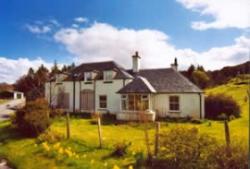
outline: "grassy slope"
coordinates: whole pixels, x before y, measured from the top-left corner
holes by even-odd
[[[90,123],[90,120],[86,119],[71,119],[71,127],[72,139],[67,141],[62,141],[62,147],[71,147],[80,157],[80,159],[70,158],[65,158],[62,160],[56,160],[56,157],[47,157],[42,150],[40,145],[36,146],[34,139],[25,139],[18,136],[9,126],[9,122],[4,122],[0,123],[0,153],[8,158],[21,169],[32,168],[38,169],[47,168],[112,168],[115,164],[127,168],[128,165],[134,162],[133,152],[145,151],[144,140],[144,136],[142,126],[133,123],[129,125],[117,125],[111,124],[107,125],[103,125],[102,129],[103,131],[103,138],[105,147],[101,150],[97,148],[98,144],[97,126]],[[244,101],[246,95],[247,85],[234,85],[231,82],[230,84],[217,87],[206,91],[208,93],[225,93],[234,97],[241,106],[242,112],[242,117],[231,122],[230,124],[231,137],[233,141],[238,140],[242,141],[247,147],[248,129],[248,107],[247,102]],[[198,125],[187,123],[168,123],[162,122],[161,130],[164,131],[177,126],[192,127],[194,126],[199,128],[201,132],[209,134],[224,142],[224,132],[223,123],[213,121],[211,126],[209,126],[208,121]],[[129,150],[129,155],[125,158],[112,158],[108,156],[112,151],[114,144],[124,140],[131,141],[132,145]],[[65,134],[65,123],[62,119],[54,122],[51,128],[55,131]],[[153,133],[154,135],[153,125],[151,125],[150,136],[152,143],[154,138]],[[107,166],[103,165],[107,162]]]

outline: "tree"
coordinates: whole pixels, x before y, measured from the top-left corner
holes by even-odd
[[[58,67],[56,60],[54,62],[53,68],[52,66],[50,75],[51,77],[55,75],[60,73],[61,72]]]
[[[192,76],[193,82],[201,88],[203,89],[208,86],[208,83],[210,79],[206,72],[201,71],[199,70],[195,70],[192,74]]]

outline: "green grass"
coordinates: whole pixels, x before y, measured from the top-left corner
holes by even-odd
[[[122,168],[126,168],[135,162],[134,153],[139,152],[145,152],[146,148],[145,147],[143,126],[136,123],[122,124],[117,125],[113,124],[103,125],[102,130],[104,149],[98,149],[98,134],[97,125],[91,124],[91,120],[87,119],[78,119],[72,118],[70,122],[71,126],[71,139],[61,141],[61,148],[64,149],[71,147],[72,151],[76,153],[79,158],[62,156],[60,153],[51,153],[51,151],[46,152],[41,144],[36,145],[36,140],[31,138],[22,138],[14,129],[10,127],[10,122],[0,122],[0,157],[3,156],[7,158],[16,166],[20,169],[24,169],[63,168],[61,169],[72,168],[113,168],[114,164]],[[249,124],[248,119],[248,103],[245,101],[247,86],[246,84],[240,85],[234,85],[233,80],[231,83],[213,88],[206,91],[207,94],[212,93],[224,93],[230,95],[238,102],[241,107],[242,113],[242,117],[234,120],[229,123],[231,138],[232,141],[241,141],[247,148],[248,142],[248,128]],[[201,133],[206,133],[217,138],[222,143],[224,143],[224,127],[222,122],[206,120],[203,124],[179,123],[173,123],[161,122],[161,132],[178,126],[189,127],[198,127]],[[127,156],[123,158],[115,158],[110,156],[116,143],[124,141],[124,140],[132,142]],[[56,119],[51,126],[51,130],[65,135],[65,119]],[[154,125],[150,124],[150,129],[149,134],[152,143],[154,139]],[[53,145],[49,145],[50,149]]]

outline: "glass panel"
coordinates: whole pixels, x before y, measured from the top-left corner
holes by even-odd
[[[179,97],[177,96],[170,96],[169,99],[169,106],[170,110],[177,111],[179,110]]]
[[[134,95],[128,95],[128,109],[130,110],[134,110],[135,106],[134,108]]]
[[[107,96],[103,95],[102,95],[100,96],[99,97],[99,107],[102,108],[107,108]]]
[[[112,81],[113,77],[113,71],[104,71],[104,81]]]

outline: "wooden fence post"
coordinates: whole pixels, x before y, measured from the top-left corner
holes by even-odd
[[[159,136],[160,126],[160,122],[156,122],[155,135],[155,154],[153,155],[157,156],[158,155],[159,147]]]
[[[98,128],[99,142],[99,147],[102,148],[102,137],[101,124],[101,119],[102,118],[98,117]]]
[[[230,133],[229,129],[228,122],[226,119],[224,122],[225,134],[225,138],[227,146],[228,148],[230,145]]]
[[[66,135],[68,140],[70,137],[70,121],[69,123],[70,119],[70,116],[68,111],[66,111]]]

